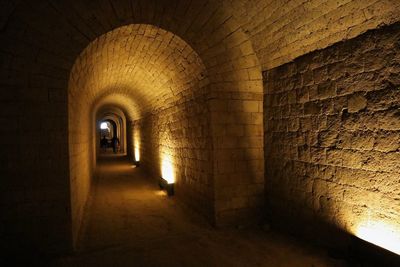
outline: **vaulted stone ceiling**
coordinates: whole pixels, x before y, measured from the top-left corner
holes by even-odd
[[[234,171],[238,181],[243,177],[249,177],[249,169],[255,172],[254,181],[264,181],[263,167],[262,106],[263,93],[261,72],[283,64],[312,51],[358,35],[370,29],[399,20],[400,14],[400,1],[396,0],[203,0],[97,0],[64,0],[56,1],[42,0],[34,1],[23,0],[19,1],[2,1],[0,9],[0,77],[2,104],[2,121],[9,126],[3,129],[2,138],[11,142],[2,146],[8,151],[2,155],[4,160],[2,177],[11,177],[5,191],[21,195],[31,192],[38,197],[35,203],[21,203],[12,197],[6,208],[20,210],[29,209],[36,217],[25,215],[16,218],[18,225],[26,224],[32,235],[45,238],[62,236],[59,241],[49,240],[48,245],[71,237],[69,230],[71,224],[68,211],[71,202],[72,221],[77,221],[73,231],[77,231],[78,222],[89,187],[89,180],[77,184],[78,179],[91,174],[88,166],[91,136],[88,131],[79,132],[83,127],[70,128],[69,119],[77,125],[89,128],[94,111],[104,105],[115,104],[134,118],[172,104],[174,100],[186,100],[208,83],[210,92],[209,105],[213,134],[221,134],[214,142],[215,154],[214,160],[219,172],[214,178],[220,182],[220,188],[231,186],[231,193],[238,183],[224,172]],[[238,207],[248,200],[236,201],[236,206],[228,202],[232,196],[221,190],[217,205],[222,212]],[[234,125],[240,118],[242,132],[249,129],[247,138],[229,135],[240,131],[227,131],[227,121]],[[255,146],[255,161],[247,160],[250,169],[239,159],[233,161],[229,155],[251,156],[250,149]],[[57,233],[58,229],[48,229],[48,224],[63,227],[64,235]],[[242,145],[244,149],[231,153],[237,145]],[[78,190],[76,194],[69,194],[74,185]],[[51,214],[56,206],[60,212]],[[37,210],[43,205],[51,208]],[[15,179],[24,176],[30,180]],[[14,221],[10,220],[10,227],[14,227]],[[241,173],[233,167],[241,168]],[[37,226],[31,227],[33,221]]]
[[[73,109],[90,106],[106,97],[115,96],[115,100],[119,102],[128,109],[132,118],[140,118],[143,113],[167,107],[173,102],[195,90],[199,91],[203,87],[207,85],[204,65],[196,52],[181,39],[169,32],[153,26],[141,24],[135,24],[119,28],[98,38],[88,46],[76,61],[70,77],[70,87],[69,91],[71,100],[76,100],[71,102]]]
[[[144,0],[140,1],[34,1],[9,1],[2,4],[0,27],[4,29],[3,52],[11,51],[15,56],[36,59],[36,64],[57,65],[58,78],[62,71],[69,71],[75,59],[88,44],[99,36],[120,26],[135,23],[147,23],[159,26],[178,35],[191,45],[200,54],[208,49],[204,42],[211,45],[229,38],[229,40],[241,40],[231,33],[240,28],[248,35],[264,69],[273,67],[291,60],[303,54],[329,45],[335,42],[352,37],[382,24],[386,24],[396,21],[400,14],[400,2],[396,0],[372,0],[354,1],[348,0],[308,1],[304,0],[258,1],[251,0],[199,1],[167,1]],[[15,68],[23,67],[15,63]],[[50,36],[52,42],[47,41]]]

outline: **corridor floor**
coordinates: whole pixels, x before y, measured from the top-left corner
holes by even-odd
[[[286,266],[291,267],[344,266],[343,264],[328,257],[324,252],[299,242],[289,237],[278,234],[271,231],[240,229],[216,229],[212,227],[199,216],[182,206],[175,197],[168,197],[159,190],[157,182],[141,171],[140,167],[136,168],[122,156],[106,155],[99,162],[97,173],[97,178],[86,216],[84,229],[79,247],[79,251],[76,255],[60,259],[53,262],[53,266],[218,266],[269,266],[273,267]]]

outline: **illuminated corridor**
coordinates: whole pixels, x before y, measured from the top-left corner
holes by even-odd
[[[117,266],[137,261],[139,267],[166,265],[172,258],[180,261],[169,265],[195,266],[266,265],[272,266],[328,266],[334,261],[361,267],[400,266],[400,0],[7,0],[0,0],[0,249],[6,256],[0,260],[15,260],[15,266],[47,261],[62,265],[94,265],[98,261]],[[166,190],[167,196],[159,190],[158,184]]]
[[[181,205],[175,198],[168,198],[158,186],[156,180],[145,174],[138,168],[133,167],[126,157],[111,155],[107,155],[99,162],[93,194],[87,211],[84,229],[78,255],[74,257],[61,259],[52,263],[56,266],[197,266],[258,266],[305,267],[316,266],[339,267],[344,266],[340,261],[329,258],[323,252],[288,237],[267,230],[255,229],[243,229],[239,230],[231,229],[219,230],[212,227],[202,218]]]
[[[88,206],[87,213],[85,217],[81,243],[78,250],[86,251],[99,250],[112,247],[125,246],[133,242],[138,244],[150,242],[155,239],[163,238],[167,235],[172,235],[179,230],[179,226],[176,222],[175,205],[173,200],[167,197],[157,184],[157,180],[152,178],[134,165],[124,156],[110,154],[101,157],[95,176],[95,184],[92,197]],[[171,226],[177,227],[178,229],[171,229]]]

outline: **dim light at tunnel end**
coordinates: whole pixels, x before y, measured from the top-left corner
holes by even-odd
[[[107,129],[108,127],[107,123],[106,122],[102,122],[100,125],[100,129]]]

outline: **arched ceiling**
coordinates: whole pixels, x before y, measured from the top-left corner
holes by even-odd
[[[58,78],[63,70],[68,72],[78,54],[92,41],[103,34],[124,25],[142,23],[156,25],[181,37],[193,47],[203,59],[202,54],[213,50],[217,43],[225,42],[225,48],[234,46],[232,40],[243,45],[245,39],[240,36],[246,34],[264,69],[273,67],[287,62],[303,54],[354,36],[383,24],[387,24],[400,20],[400,0],[327,0],[323,1],[317,0],[200,0],[193,1],[171,0],[77,1],[62,0],[56,1],[23,1],[11,0],[4,3],[0,9],[0,27],[3,36],[2,47],[4,52],[10,51],[15,55],[30,59],[36,57],[38,64],[45,63],[58,67],[57,74]],[[212,53],[221,56],[225,50],[221,47]],[[241,50],[246,50],[247,43]]]
[[[369,29],[400,20],[400,2],[396,0],[339,0],[314,1],[304,0],[223,0],[219,1],[203,0],[190,1],[176,0],[72,1],[67,0],[51,1],[46,0],[30,1],[9,0],[0,9],[0,27],[2,66],[1,80],[5,89],[21,88],[30,90],[21,90],[22,98],[28,98],[35,92],[46,88],[50,97],[50,106],[61,101],[66,104],[65,91],[68,86],[71,69],[80,53],[93,41],[100,36],[121,26],[140,23],[155,25],[179,36],[195,50],[206,66],[210,83],[219,90],[239,91],[243,89],[262,92],[262,88],[254,89],[261,79],[259,72],[261,66],[265,69],[280,65],[306,53],[355,36]],[[142,71],[140,78],[147,82],[154,77],[148,74],[148,68]],[[87,83],[94,88],[103,82],[88,79]],[[123,90],[123,79],[114,79],[113,84],[118,84],[119,90]],[[136,99],[141,103],[145,98],[141,92],[137,91]],[[137,79],[136,84],[142,87],[144,82]],[[90,95],[84,96],[91,99],[95,97],[93,90]],[[17,106],[13,102],[8,109]],[[44,108],[35,113],[46,112]],[[30,114],[37,117],[42,114]]]
[[[110,104],[112,105],[102,105],[96,112],[96,122],[100,120],[104,120],[104,118],[109,117],[119,117],[123,119],[126,119],[124,108],[119,106],[114,103]]]
[[[201,60],[194,50],[178,36],[154,26],[141,24],[134,24],[121,27],[105,34],[96,39],[81,53],[73,67],[70,78],[69,94],[74,100],[72,104],[76,107],[85,107],[90,106],[99,99],[107,97],[111,103],[117,101],[125,105],[130,112],[130,116],[138,118],[147,112],[168,107],[173,102],[192,91],[199,91],[206,86],[206,70]]]
[[[109,93],[104,96],[99,98],[94,101],[92,114],[97,116],[103,112],[108,110],[112,110],[116,109],[122,112],[127,119],[127,120],[132,121],[138,118],[134,116],[137,115],[140,108],[138,105],[129,95],[116,93]]]

